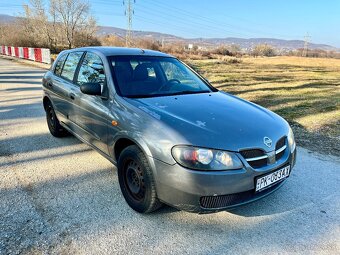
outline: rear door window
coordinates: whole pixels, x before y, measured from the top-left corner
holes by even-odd
[[[77,80],[77,84],[81,85],[85,83],[98,83],[102,85],[104,85],[106,79],[104,69],[103,63],[100,57],[97,55],[93,53],[89,52],[87,52],[84,58],[80,67],[78,76]]]
[[[55,66],[54,73],[59,76],[61,75],[62,68],[66,59],[66,58],[68,54],[62,54],[64,55],[60,56],[60,59],[59,57]]]
[[[83,52],[71,52],[68,56],[65,63],[60,76],[70,81],[73,81],[74,75],[76,71],[78,64],[82,56]]]

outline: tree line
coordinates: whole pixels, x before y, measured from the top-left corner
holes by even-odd
[[[90,15],[90,3],[80,0],[51,0],[47,1],[39,0],[31,0],[28,5],[23,6],[24,11],[21,17],[17,18],[14,23],[1,24],[0,29],[0,39],[2,44],[9,45],[14,45],[30,47],[36,47],[49,48],[53,52],[58,52],[64,49],[78,47],[100,44],[99,40],[96,35],[97,27],[96,20]]]

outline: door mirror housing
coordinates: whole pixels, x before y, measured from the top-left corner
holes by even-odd
[[[101,96],[102,94],[102,87],[100,83],[85,83],[80,86],[80,88],[81,92],[88,95]]]

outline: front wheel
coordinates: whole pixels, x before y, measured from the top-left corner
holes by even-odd
[[[152,171],[143,152],[135,145],[131,145],[124,149],[121,154],[118,161],[118,175],[120,187],[124,197],[129,206],[136,211],[142,213],[148,213],[156,210],[163,204],[158,200],[156,192],[155,183]]]

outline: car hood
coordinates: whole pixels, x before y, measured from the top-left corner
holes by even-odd
[[[126,99],[133,105],[171,129],[171,133],[176,132],[176,138],[181,137],[180,141],[174,141],[174,143],[183,143],[205,147],[235,151],[252,148],[261,148],[268,152],[274,150],[276,141],[288,133],[289,126],[286,121],[274,113],[262,107],[223,92],[215,92],[213,93],[206,93],[175,96],[170,96],[135,99]],[[269,137],[273,142],[272,146],[268,147],[263,143],[264,137]]]

